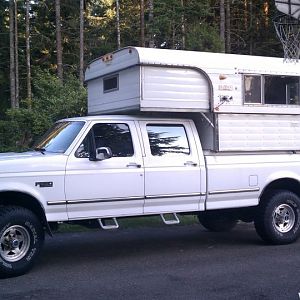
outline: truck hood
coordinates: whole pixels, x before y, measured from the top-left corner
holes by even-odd
[[[0,161],[4,160],[8,160],[12,159],[14,160],[18,159],[22,159],[26,157],[34,157],[38,156],[43,155],[42,153],[35,151],[30,151],[28,152],[16,153],[14,152],[0,153]]]
[[[65,167],[68,156],[58,153],[49,153],[45,152],[44,154],[40,152],[34,151],[27,151],[29,152],[17,153],[10,152],[8,153],[0,153],[0,174],[6,173],[18,173],[31,172],[60,171],[65,170]]]

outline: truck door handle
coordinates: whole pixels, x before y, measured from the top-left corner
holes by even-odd
[[[197,166],[198,164],[192,161],[187,161],[187,162],[183,164],[186,166]]]
[[[129,163],[129,165],[128,163],[126,167],[130,167],[141,168],[141,164],[133,163]]]

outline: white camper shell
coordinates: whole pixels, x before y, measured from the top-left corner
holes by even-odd
[[[195,120],[204,149],[214,151],[300,151],[300,64],[290,63],[284,63],[282,58],[261,57],[241,55],[144,48],[128,47],[106,55],[92,62],[87,68],[85,78],[88,89],[88,111],[90,115],[100,114],[141,112],[172,113],[187,113]]]

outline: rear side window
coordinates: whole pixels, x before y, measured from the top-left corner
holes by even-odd
[[[184,155],[190,155],[190,149],[185,129],[183,125],[169,124],[171,125],[161,124],[147,124],[147,130],[150,146],[151,154],[154,156],[179,155],[177,154]]]

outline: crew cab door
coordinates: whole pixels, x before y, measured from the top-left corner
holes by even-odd
[[[144,201],[144,171],[141,150],[136,128],[133,121],[101,121],[93,124],[88,133],[71,155],[67,163],[66,172],[65,190],[67,202],[67,206],[69,219],[118,216],[137,214],[142,214]],[[96,148],[104,147],[112,150],[112,158],[99,161],[91,161],[89,158],[89,147],[91,147],[91,138]]]
[[[205,169],[204,162],[200,163],[197,146],[191,125],[189,121],[178,122],[174,121],[141,121],[140,126],[143,138],[145,150],[144,164],[145,168],[145,202],[144,213],[159,213],[168,212],[195,211],[203,209],[203,202],[201,196],[201,171],[205,178]],[[198,147],[201,147],[199,143]]]

